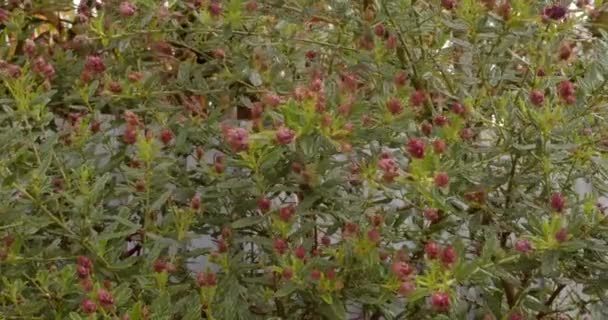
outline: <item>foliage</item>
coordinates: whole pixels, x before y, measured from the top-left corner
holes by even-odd
[[[608,231],[601,197],[607,190],[606,81],[608,77],[608,45],[598,24],[588,23],[605,12],[602,4],[518,0],[246,1],[185,0],[81,1],[75,9],[69,0],[0,1],[0,77],[0,185],[0,319],[560,319],[607,318]]]

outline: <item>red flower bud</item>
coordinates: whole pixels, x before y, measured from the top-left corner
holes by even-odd
[[[279,213],[279,219],[286,223],[290,221],[295,213],[295,207],[292,205],[291,205],[284,207],[280,208]]]
[[[559,213],[562,213],[566,205],[566,201],[564,197],[561,193],[557,192],[551,195],[550,204],[553,210],[554,210]]]
[[[310,274],[311,279],[316,280],[320,280],[321,276],[321,272],[319,270],[315,269],[313,269]]]
[[[84,279],[88,278],[91,270],[88,268],[82,265],[78,265],[77,268],[76,273],[77,271],[77,276],[82,279]]]
[[[520,313],[519,312],[515,312],[511,314],[508,319],[511,320],[524,320],[524,316]]]
[[[208,6],[208,10],[211,16],[216,17],[220,16],[222,13],[223,9],[220,2],[215,1],[211,1],[211,2]]]
[[[167,262],[163,260],[159,259],[156,259],[153,264],[153,268],[156,273],[161,273],[167,270]]]
[[[383,216],[379,214],[376,214],[371,217],[371,219],[372,225],[375,227],[379,227],[383,224],[384,220],[384,218]]]
[[[199,287],[208,287],[206,286],[212,287],[217,285],[217,277],[215,273],[213,272],[203,273],[205,272],[200,272],[197,274],[197,278],[196,280]]]
[[[403,107],[398,99],[394,98],[392,98],[387,101],[386,106],[389,112],[394,115],[397,115],[403,112]]]
[[[417,138],[413,138],[408,141],[407,146],[407,150],[411,157],[415,158],[420,159],[424,158],[425,152],[425,145],[423,141],[421,139]]]
[[[466,112],[466,110],[464,106],[460,103],[458,102],[456,102],[451,105],[451,111],[456,114],[459,115],[463,116]]]
[[[426,244],[424,249],[426,254],[429,259],[436,259],[439,254],[440,249],[437,243],[433,241],[431,241]]]
[[[347,222],[344,227],[343,234],[344,237],[349,237],[347,236],[355,235],[358,231],[358,225],[352,222]]]
[[[287,242],[283,239],[275,239],[273,245],[274,250],[280,255],[282,255],[286,253],[288,248]]]
[[[442,0],[441,3],[443,8],[448,9],[446,10],[451,10],[455,8],[456,6],[456,0]]]
[[[123,139],[124,143],[131,145],[137,142],[137,132],[135,128],[128,125],[123,134]]]
[[[567,12],[567,8],[563,6],[557,5],[550,5],[552,6],[548,6],[543,9],[543,16],[545,16],[551,19],[556,20],[561,20],[566,17]]]
[[[336,278],[337,274],[335,270],[335,269],[332,268],[328,270],[325,273],[326,278],[332,280]]]
[[[397,37],[393,34],[392,34],[388,36],[386,44],[386,48],[389,50],[393,50],[397,45]]]
[[[160,136],[160,139],[164,145],[168,145],[173,139],[174,136],[172,131],[168,128],[164,128],[160,133],[159,138]]]
[[[253,0],[251,0],[247,2],[245,6],[247,10],[247,11],[252,12],[257,11],[258,7],[258,5],[257,1]]]
[[[386,30],[383,24],[381,22],[374,27],[374,32],[376,36],[380,37],[384,37]]]
[[[304,246],[303,245],[299,245],[294,251],[294,255],[299,259],[303,261],[306,256],[306,250]]]
[[[567,241],[569,237],[568,231],[566,228],[562,228],[555,234],[555,238],[559,243]]]
[[[88,269],[91,269],[93,265],[92,264],[91,260],[87,257],[83,256],[79,256],[77,259],[77,264],[84,267]]]
[[[428,136],[430,136],[432,132],[433,127],[432,124],[431,124],[427,122],[423,122],[421,125],[420,129],[423,135]]]
[[[331,245],[331,238],[329,236],[325,235],[321,238],[321,242],[324,246],[328,246]]]
[[[474,131],[470,128],[463,128],[460,132],[459,134],[461,139],[465,141],[471,140],[475,135]]]
[[[106,69],[106,67],[104,63],[102,58],[98,56],[90,55],[91,56],[87,56],[85,63],[85,70],[92,73],[98,74],[103,73]]]
[[[317,57],[317,53],[315,51],[311,50],[310,50],[305,53],[305,56],[308,61],[309,60],[313,60]]]
[[[287,280],[290,280],[293,276],[293,272],[291,268],[287,267],[282,270],[282,277]]]
[[[446,266],[449,266],[456,262],[457,256],[456,252],[453,246],[447,246],[441,253],[441,259],[442,263]]]
[[[571,82],[567,80],[564,80],[558,84],[558,92],[559,96],[563,99],[565,99],[570,96],[574,96],[574,86]]]
[[[410,97],[410,104],[413,106],[418,107],[422,105],[426,99],[426,93],[422,90],[417,90],[411,94]]]
[[[263,197],[258,200],[258,206],[259,210],[263,213],[265,213],[269,211],[271,206],[271,200],[265,197]]]
[[[433,119],[433,124],[434,124],[439,127],[442,127],[449,123],[449,119],[446,116],[442,115],[436,115]]]
[[[381,236],[381,235],[378,229],[374,228],[373,228],[369,230],[368,229],[367,236],[370,242],[375,243],[376,243],[380,242]]]
[[[104,289],[99,289],[97,292],[97,296],[98,300],[103,307],[108,307],[112,306],[115,302],[114,298],[111,294],[111,293]]]
[[[546,73],[544,69],[542,68],[538,68],[540,69],[537,69],[536,75],[539,77],[543,77],[546,76]]]
[[[533,105],[537,106],[541,106],[544,102],[544,93],[540,90],[531,90],[529,98]]]
[[[437,154],[443,154],[445,151],[447,147],[445,141],[441,139],[437,139],[432,142],[434,148],[434,152]]]
[[[196,193],[192,198],[190,203],[190,207],[194,210],[199,210],[201,207],[201,198],[200,194]]]
[[[446,172],[438,172],[435,177],[434,180],[435,185],[440,188],[444,188],[448,186],[450,181],[449,176]]]
[[[93,120],[90,126],[91,133],[96,134],[94,133],[98,133],[101,129],[101,122],[97,120]]]
[[[403,71],[401,71],[397,73],[394,78],[394,82],[395,86],[399,87],[403,87],[406,83],[408,79],[407,74]]]
[[[440,218],[440,216],[438,210],[433,208],[429,208],[424,210],[424,217],[433,223],[439,220]]]

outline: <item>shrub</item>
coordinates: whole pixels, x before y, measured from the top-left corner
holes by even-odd
[[[608,76],[607,43],[595,19],[603,16],[602,1],[561,4],[525,0],[283,1],[198,0],[176,1],[81,1],[74,9],[71,1],[10,1],[0,1],[1,62],[0,173],[0,319],[567,319],[606,318],[607,230],[601,195],[607,190],[606,83]]]

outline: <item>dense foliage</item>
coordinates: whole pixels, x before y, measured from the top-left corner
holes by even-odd
[[[270,0],[170,0],[83,0],[75,6],[71,0],[1,0],[0,5],[0,238],[0,319],[607,319],[608,227],[601,196],[607,191],[608,42],[604,40],[602,3],[507,0]]]

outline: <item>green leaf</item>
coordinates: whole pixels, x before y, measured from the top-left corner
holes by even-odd
[[[230,226],[234,229],[238,229],[245,228],[251,226],[256,225],[264,221],[266,217],[262,216],[253,216],[249,217],[246,217],[233,222]]]
[[[327,319],[338,320],[345,320],[346,318],[346,311],[344,306],[342,302],[338,300],[337,301],[333,301],[335,302],[331,304],[322,304],[319,308],[319,312],[324,315]]]
[[[424,288],[419,288],[407,296],[407,301],[410,303],[412,303],[416,301],[421,299],[430,294],[430,292],[428,289]]]
[[[151,206],[150,205],[150,210],[156,211],[154,210],[159,210],[161,207],[173,193],[174,191],[175,190],[171,189],[165,192],[153,202]]]
[[[290,282],[289,282],[285,284],[280,288],[280,289],[276,291],[275,296],[280,298],[281,297],[285,297],[290,295],[298,289],[298,288],[294,283]]]
[[[69,315],[69,319],[72,320],[84,320],[84,318],[83,318],[78,314],[74,312],[70,312]]]
[[[115,299],[115,302],[117,306],[121,306],[127,303],[131,297],[132,293],[132,291],[129,287],[129,283],[123,283],[117,287],[113,290]]]
[[[551,276],[556,274],[559,272],[558,263],[560,255],[559,251],[555,251],[551,250],[544,253],[541,259],[541,271],[543,275],[547,276]]]

